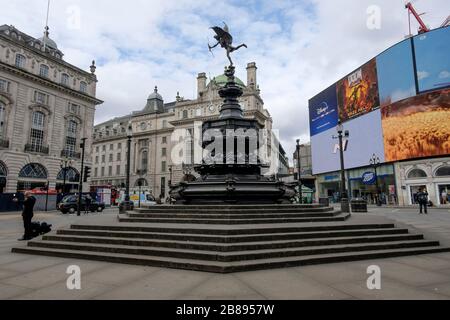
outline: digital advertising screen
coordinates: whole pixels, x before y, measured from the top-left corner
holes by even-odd
[[[393,103],[416,95],[416,89],[411,39],[407,39],[381,53],[376,59],[380,103],[382,107]]]
[[[376,59],[373,59],[337,83],[337,93],[339,112],[339,119],[343,122],[377,109],[380,105],[378,89]]]
[[[344,139],[344,164],[346,169],[365,166],[369,165],[370,158],[375,153],[383,163],[385,161],[381,120],[381,110],[378,109],[374,111],[348,121],[344,125],[344,130],[349,130],[349,135],[348,139]],[[340,170],[340,161],[339,144],[338,139],[334,139],[333,136],[337,136],[336,128],[332,128],[311,137],[311,146],[313,170],[313,174],[318,174]]]
[[[414,48],[417,70],[417,75],[419,90],[420,92],[442,88],[449,87],[450,85],[450,26],[431,31],[414,37]]]
[[[385,155],[386,161],[396,161],[400,160],[450,154],[450,89],[440,91],[436,91],[419,95],[393,104],[382,108],[382,123],[384,139]]]
[[[337,99],[336,86],[334,83],[333,85],[311,99],[310,99],[309,103],[310,135],[313,136],[336,126],[338,122],[338,112]]]

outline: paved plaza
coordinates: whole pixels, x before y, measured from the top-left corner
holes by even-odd
[[[29,255],[11,253],[11,248],[18,245],[22,230],[20,214],[2,214],[0,218],[0,299],[193,299],[348,299],[450,299],[450,253],[445,253],[396,258],[288,268],[227,274],[218,274],[152,267],[147,267]],[[354,219],[364,215],[379,219],[391,220],[398,226],[407,226],[411,231],[423,233],[427,239],[439,240],[443,246],[450,246],[450,211],[446,209],[430,209],[429,215],[418,215],[415,208],[384,208],[370,208],[368,214],[355,214]],[[35,220],[51,222],[54,230],[75,223],[115,223],[118,209],[110,209],[101,214],[77,215],[65,215],[55,212],[35,214]],[[66,272],[67,266],[78,265],[81,269],[81,290],[68,290],[66,283],[69,276]],[[375,264],[381,268],[381,290],[369,290],[366,283],[369,276],[367,267]]]

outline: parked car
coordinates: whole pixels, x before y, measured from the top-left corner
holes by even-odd
[[[77,212],[78,206],[78,195],[70,195],[65,197],[64,197],[60,204],[58,205],[58,209],[64,214],[69,213],[73,213]],[[103,203],[97,202],[96,200],[92,199],[89,207],[89,211],[94,212],[102,212],[105,208],[105,204]],[[81,211],[85,211],[86,200],[87,196],[86,195],[82,195],[80,212]]]

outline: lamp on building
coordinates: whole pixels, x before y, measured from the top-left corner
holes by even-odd
[[[66,182],[67,172],[71,167],[73,163],[72,159],[65,158],[61,159],[61,160],[60,166],[63,171],[63,186],[62,190],[63,196],[65,195],[66,191]]]
[[[373,154],[369,161],[372,166],[374,169],[375,178],[376,190],[376,196],[377,206],[382,206],[382,201],[381,203],[379,184],[378,179],[377,168],[380,164],[380,158],[374,154]]]
[[[126,184],[125,197],[124,201],[120,204],[119,208],[119,212],[121,213],[125,213],[127,211],[133,210],[134,206],[134,204],[130,199],[130,178],[131,156],[131,148],[132,132],[132,128],[131,123],[130,123],[127,129],[127,154],[126,175]]]
[[[344,148],[343,137],[348,138],[349,136],[349,132],[347,129],[344,133],[344,127],[341,122],[340,119],[336,128],[338,135],[337,137],[333,136],[334,139],[338,139],[339,141],[340,162],[341,180],[341,191],[340,189],[341,197],[341,208],[342,212],[350,212],[349,206],[349,202],[347,194],[345,176],[344,153]]]

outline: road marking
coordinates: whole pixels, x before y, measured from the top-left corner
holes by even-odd
[[[395,209],[391,211],[394,213],[400,211],[400,209]]]

